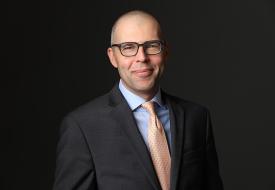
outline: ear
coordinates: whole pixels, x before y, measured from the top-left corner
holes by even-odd
[[[117,68],[117,64],[116,59],[114,56],[114,54],[113,49],[109,47],[107,50],[107,53],[111,64],[116,68]]]

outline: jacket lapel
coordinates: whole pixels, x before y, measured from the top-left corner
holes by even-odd
[[[152,185],[156,190],[161,189],[160,185],[155,172],[151,159],[150,154],[144,141],[136,125],[136,123],[132,113],[132,111],[128,105],[128,104],[121,93],[118,88],[117,84],[113,89],[110,94],[110,106],[114,108],[113,109],[110,113],[110,117],[113,117],[119,124],[119,125],[123,130],[128,138],[129,142],[129,143],[132,147],[132,148],[141,164],[145,173],[149,179]]]
[[[169,95],[165,95],[165,93],[163,93],[166,102],[169,110],[170,122],[171,135],[172,143],[171,141],[172,146],[171,155],[171,164],[172,162],[171,169],[171,190],[176,190],[177,188],[177,184],[182,157],[183,148],[184,132],[184,111],[182,107],[178,104],[171,99],[173,98],[169,98]]]

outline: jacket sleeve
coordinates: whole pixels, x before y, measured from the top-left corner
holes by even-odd
[[[207,112],[207,116],[206,141],[206,155],[205,164],[206,178],[205,176],[206,183],[205,181],[206,186],[206,190],[223,190],[223,185],[219,172],[219,167],[217,155],[215,145],[212,127],[210,116],[209,112]]]
[[[60,134],[59,141],[57,147],[56,164],[55,179],[53,187],[53,190],[96,190],[96,183],[95,172],[92,157],[89,148],[82,130],[81,129],[73,118],[68,115],[63,121],[60,130]]]

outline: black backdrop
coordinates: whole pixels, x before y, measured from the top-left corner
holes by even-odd
[[[107,61],[106,49],[109,44],[111,27],[116,17],[128,10],[142,9],[153,13],[160,21],[170,47],[170,55],[162,85],[166,91],[207,106],[211,110],[222,175],[226,190],[275,190],[274,173],[275,169],[274,136],[275,119],[274,115],[275,101],[274,51],[275,41],[275,5],[273,0],[247,0],[207,1],[203,0],[189,1],[108,0],[94,1],[81,0],[77,1],[66,0],[44,1],[12,1],[3,6],[2,23],[1,62],[3,75],[6,81],[3,87],[2,111],[1,136],[1,179],[0,188],[5,190],[30,189],[48,190],[52,188],[55,163],[55,150],[58,137],[58,127],[63,116],[71,110],[97,96],[107,92],[118,79],[116,72]]]

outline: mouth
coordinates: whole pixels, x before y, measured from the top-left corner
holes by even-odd
[[[153,69],[138,69],[140,70],[135,70],[134,69],[133,74],[140,78],[144,78],[148,77],[153,73]]]

